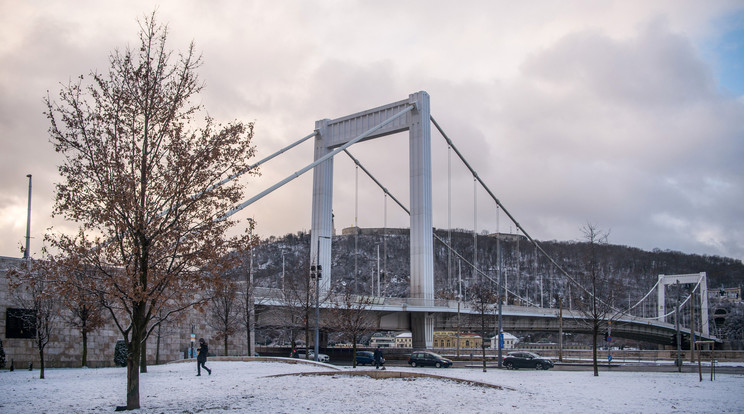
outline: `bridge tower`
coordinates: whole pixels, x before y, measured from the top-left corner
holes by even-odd
[[[313,159],[317,160],[358,137],[412,107],[409,111],[362,139],[367,140],[409,130],[410,227],[410,304],[413,348],[430,348],[433,344],[433,316],[426,312],[416,312],[414,308],[434,305],[432,200],[430,106],[428,93],[421,91],[412,94],[406,99],[336,119],[323,119],[316,122],[316,133]],[[320,282],[320,292],[327,292],[330,288],[332,217],[333,161],[332,157],[314,167],[313,178],[311,241],[311,263],[322,265],[323,276]]]
[[[658,276],[658,290],[657,294],[658,302],[658,317],[663,321],[664,316],[666,311],[665,306],[665,287],[676,283],[685,284],[699,284],[700,288],[700,310],[701,324],[699,328],[702,333],[706,336],[710,335],[708,315],[708,296],[707,277],[706,272],[701,272],[697,274],[667,275],[662,274]]]

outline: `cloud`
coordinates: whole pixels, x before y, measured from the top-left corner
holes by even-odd
[[[648,249],[657,248],[744,258],[744,222],[739,210],[744,201],[741,161],[744,157],[744,101],[720,92],[720,79],[704,48],[720,31],[715,22],[741,8],[734,2],[615,2],[592,4],[581,2],[471,2],[456,6],[444,1],[271,3],[267,2],[162,2],[157,15],[170,26],[169,46],[183,51],[192,39],[205,58],[199,73],[207,86],[198,99],[217,121],[255,121],[258,159],[310,133],[317,119],[334,118],[402,99],[421,89],[430,92],[433,115],[508,210],[538,239],[580,239],[579,227],[588,220],[612,231],[610,241]],[[136,19],[152,11],[150,2],[85,2],[74,11],[65,3],[50,1],[37,5],[6,1],[0,8],[13,10],[0,17],[0,139],[2,143],[0,180],[4,217],[1,227],[0,255],[15,255],[26,231],[10,223],[25,223],[26,173],[34,173],[33,237],[41,240],[53,203],[53,184],[60,159],[48,142],[42,98],[72,77],[106,67],[108,53],[136,41]],[[240,218],[256,217],[261,235],[282,234],[310,228],[310,172],[240,213]],[[397,196],[408,205],[407,134],[399,134],[352,147],[352,152]],[[473,194],[472,177],[451,153],[452,227],[496,230],[496,210],[484,191]],[[249,197],[312,162],[312,145],[305,144],[262,167],[262,177],[245,179]],[[355,169],[345,155],[335,161],[334,211],[337,229],[353,224],[355,207]],[[432,128],[434,226],[447,226],[448,152],[440,135]],[[383,226],[383,197],[380,191],[360,173],[359,216],[360,226]],[[388,200],[387,226],[406,226],[407,218]],[[510,231],[502,211],[500,230]],[[60,231],[75,225],[56,222]]]

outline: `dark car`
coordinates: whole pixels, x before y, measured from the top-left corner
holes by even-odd
[[[433,366],[439,368],[443,367],[446,368],[452,366],[452,361],[437,354],[433,352],[427,351],[414,351],[410,356],[408,360],[409,365],[413,367],[422,366]]]
[[[508,369],[528,368],[540,370],[546,370],[554,367],[553,363],[550,359],[544,358],[532,352],[510,352],[503,360],[503,365]]]
[[[373,365],[375,362],[374,357],[374,353],[370,351],[357,351],[356,356],[356,361],[358,365]],[[382,358],[381,365],[384,365],[386,359]]]

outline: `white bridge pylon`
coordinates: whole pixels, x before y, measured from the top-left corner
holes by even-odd
[[[708,304],[707,281],[707,277],[705,272],[695,274],[673,275],[664,275],[662,274],[658,276],[658,318],[663,322],[666,315],[665,302],[665,287],[676,283],[685,284],[697,284],[700,288],[700,313],[701,323],[700,332],[706,336],[710,336],[708,317]],[[697,290],[697,285],[693,290]],[[693,298],[691,303],[695,303]]]
[[[418,306],[432,305],[434,300],[431,153],[430,100],[428,93],[421,91],[411,94],[407,99],[332,120],[326,119],[316,121],[315,132],[314,160],[318,160],[352,141],[356,142],[373,139],[409,130],[410,210],[410,295]],[[313,181],[311,236],[311,263],[322,265],[323,273],[319,290],[326,293],[330,288],[331,277],[332,210],[333,178],[333,156],[314,167]],[[411,323],[413,346],[430,348],[433,344],[433,316],[425,313],[411,312]],[[376,129],[373,133],[367,133],[372,127]],[[378,126],[386,122],[385,127]]]

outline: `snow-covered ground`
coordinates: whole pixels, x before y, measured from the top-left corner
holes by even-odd
[[[344,375],[350,368],[341,368],[332,376],[271,376],[303,372],[327,372],[338,368],[328,366],[266,362],[209,361],[207,365],[214,370],[211,375],[196,376],[196,363],[177,363],[148,367],[149,373],[141,375],[141,412],[152,413],[241,412],[288,413],[334,413],[366,411],[384,413],[496,413],[503,412],[648,413],[687,412],[702,413],[741,413],[744,406],[744,376],[720,374],[711,382],[708,374],[701,383],[698,374],[603,372],[594,378],[591,371],[541,371],[525,370],[511,371],[492,369],[451,368],[447,369],[391,367],[389,371],[410,371],[478,381],[505,387],[501,389],[432,378],[400,379],[377,379]],[[125,368],[104,368],[100,369],[46,369],[46,379],[40,381],[38,371],[0,371],[0,413],[88,413],[111,412],[118,405],[124,405],[126,376]]]

